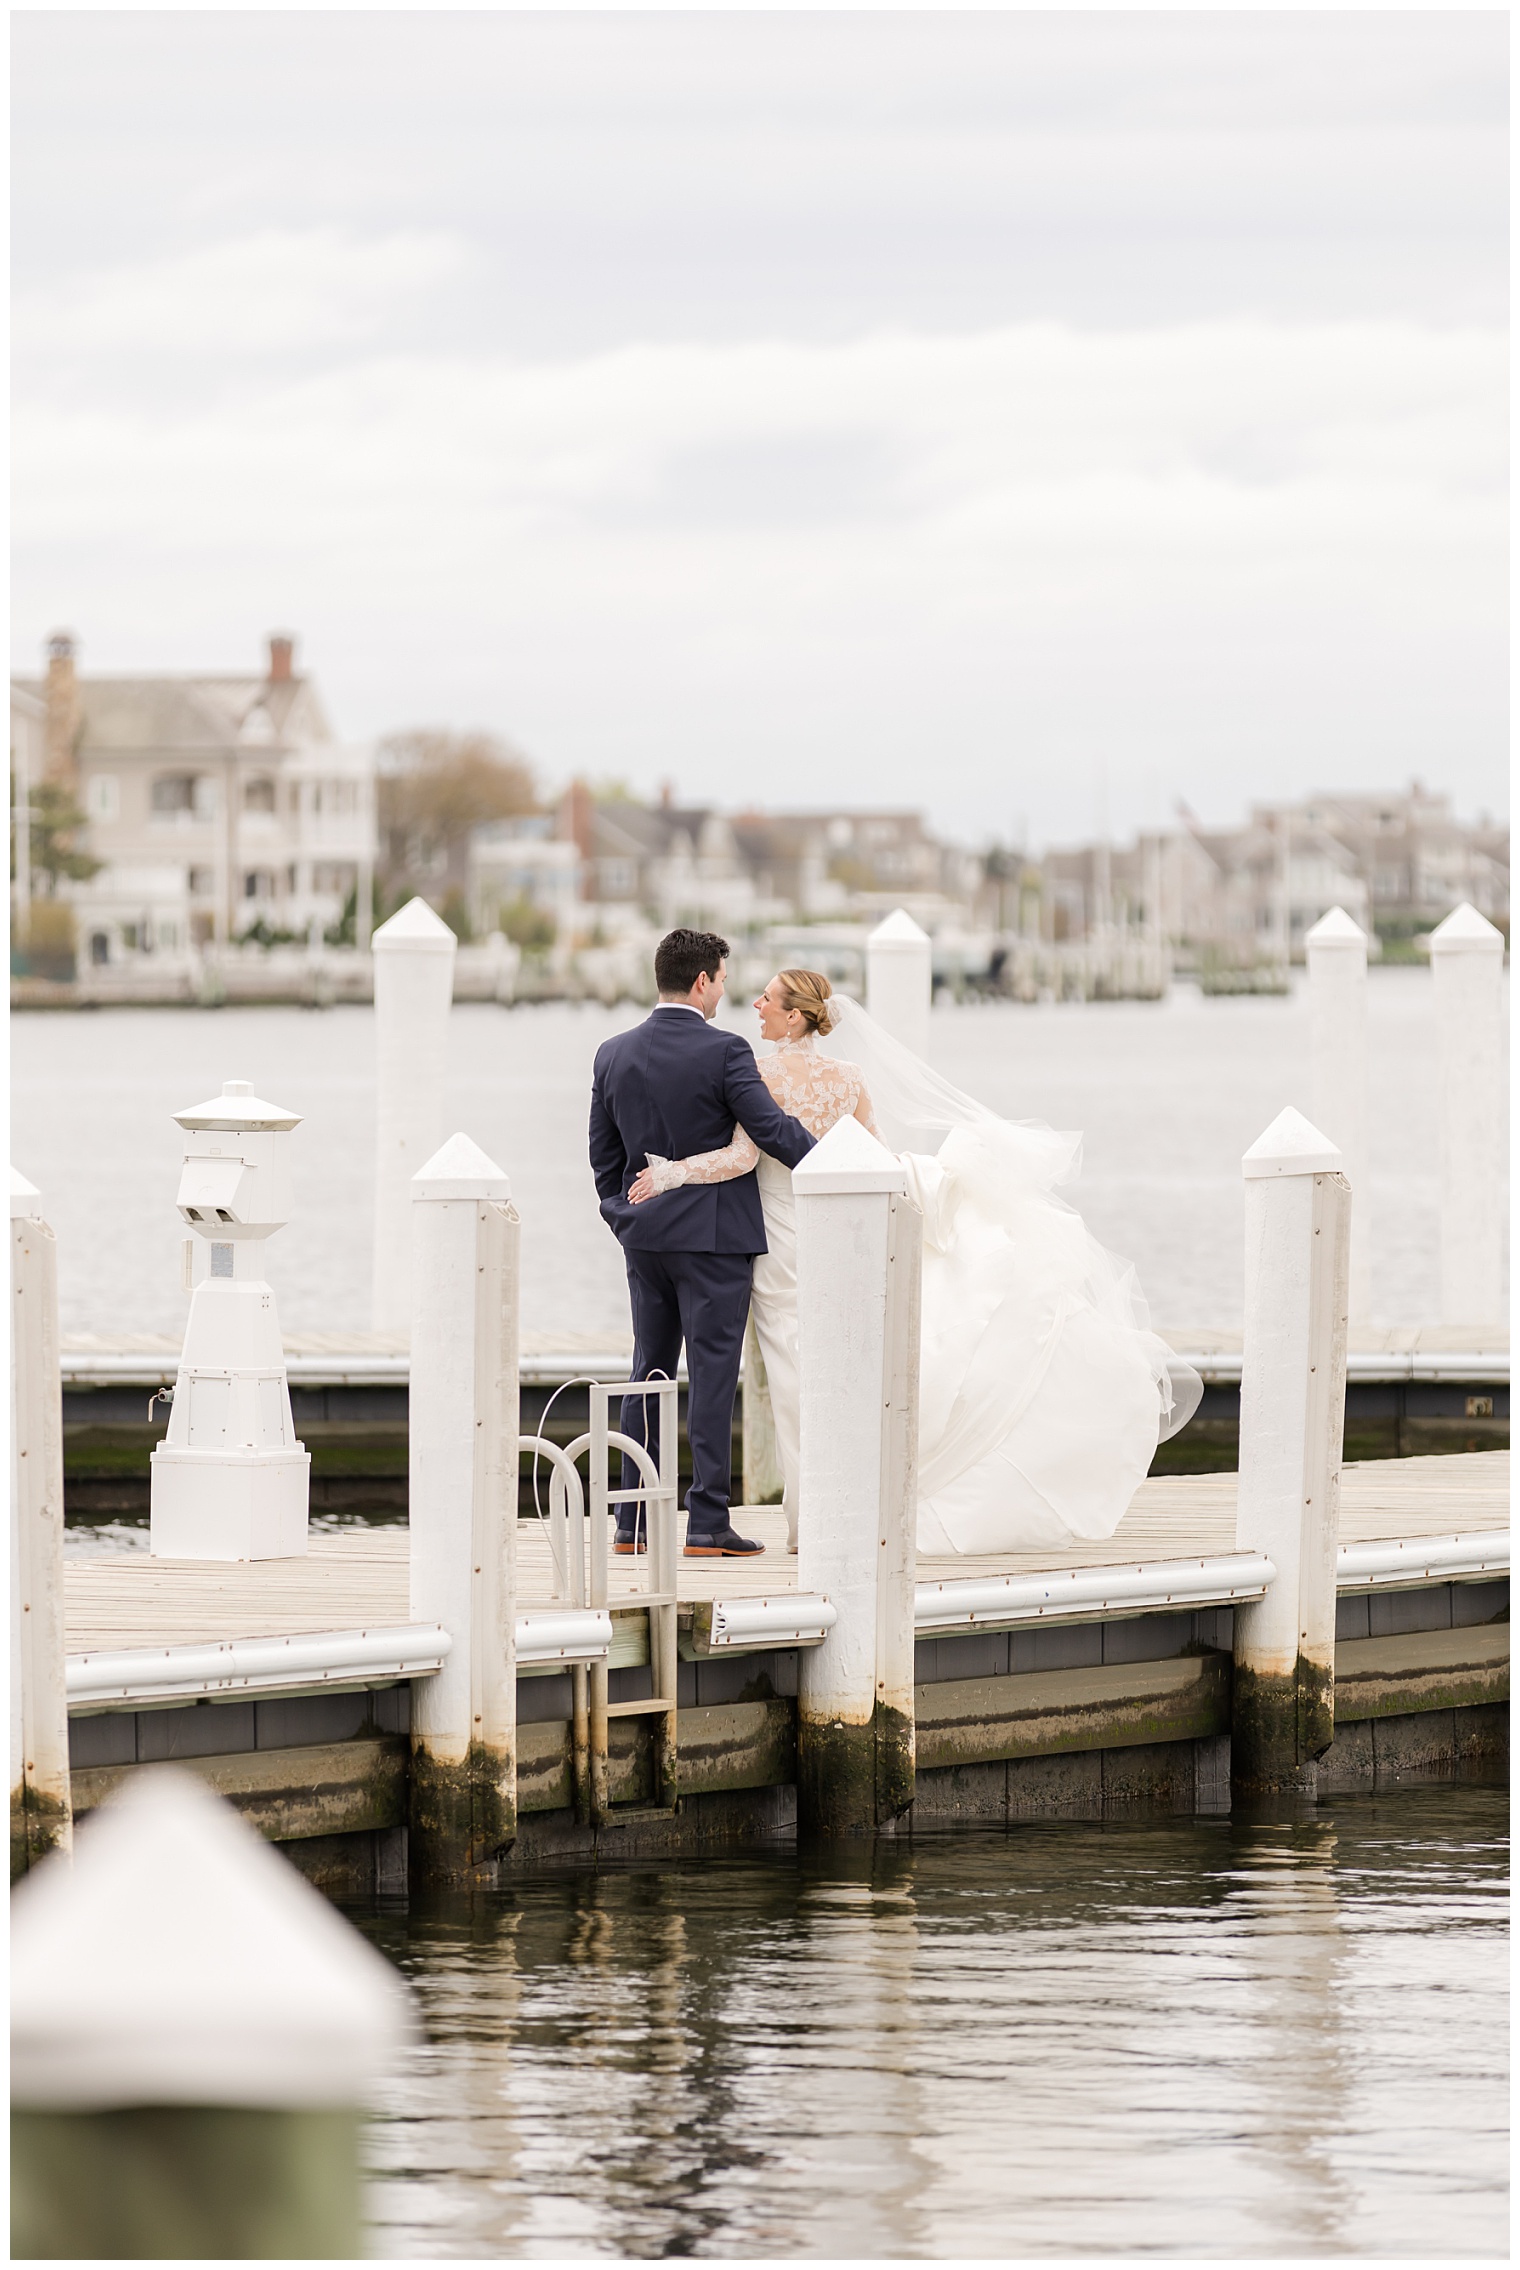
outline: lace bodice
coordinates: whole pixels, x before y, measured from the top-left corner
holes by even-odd
[[[811,1033],[796,1041],[783,1042],[757,1068],[778,1105],[819,1139],[842,1118],[855,1115],[870,1132],[880,1138],[859,1066],[821,1054]],[[759,1149],[743,1128],[737,1127],[727,1147],[675,1161],[649,1154],[649,1168],[656,1193],[690,1183],[718,1183],[752,1171],[759,1160]]]

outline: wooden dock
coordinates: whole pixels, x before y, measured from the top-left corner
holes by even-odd
[[[305,1558],[244,1564],[157,1561],[137,1552],[69,1560],[65,1572],[68,1655],[182,1648],[246,1639],[399,1630],[409,1625],[408,1530],[400,1524],[314,1540]],[[1080,1572],[1154,1571],[1160,1596],[1149,1608],[1183,1596],[1190,1608],[1227,1604],[1244,1595],[1239,1577],[1209,1586],[1207,1565],[1229,1563],[1235,1556],[1235,1476],[1225,1474],[1153,1478],[1143,1483],[1112,1539],[1042,1553],[924,1558],[918,1562],[919,1631],[961,1628],[955,1593],[1010,1577],[1050,1584]],[[1474,1539],[1487,1541],[1467,1573],[1506,1573],[1508,1565],[1508,1453],[1349,1465],[1342,1476],[1341,1550],[1383,1542],[1396,1552]],[[797,1593],[797,1558],[786,1552],[784,1518],[773,1508],[740,1509],[738,1520],[768,1547],[756,1560],[679,1560],[677,1585],[687,1631],[700,1628],[699,1610],[726,1601],[780,1600]],[[547,1614],[555,1608],[548,1537],[536,1522],[518,1523],[518,1611]],[[1458,1572],[1452,1552],[1442,1565],[1417,1549],[1406,1575],[1342,1576],[1343,1591],[1434,1580]],[[614,1614],[634,1614],[645,1577],[641,1560],[613,1557],[609,1565],[609,1602]],[[977,1615],[978,1626],[1061,1620],[1060,1600],[1036,1619],[1015,1611]],[[937,1620],[923,1597],[936,1590],[944,1608]],[[1090,1594],[1069,1614],[1092,1617]],[[295,1673],[292,1684],[310,1688],[315,1679]],[[203,1692],[228,1691],[212,1677]],[[1108,1614],[1140,1612],[1110,1604]]]

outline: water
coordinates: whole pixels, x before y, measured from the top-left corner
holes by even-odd
[[[1465,1784],[1347,1800],[1288,1823],[1221,1818],[1045,1824],[889,1845],[543,1873],[476,1907],[359,1918],[416,1986],[428,2038],[388,2090],[370,2142],[378,2251],[434,2259],[616,2255],[818,2258],[1092,2256],[1467,2258],[1506,2251],[1505,1792]]]
[[[181,1141],[169,1115],[237,1076],[306,1116],[292,1143],[298,1212],[270,1251],[283,1322],[293,1331],[363,1330],[368,1326],[373,1134],[371,1011],[344,1008],[24,1014],[13,1019],[13,1158],[42,1190],[58,1237],[64,1331],[179,1333],[184,1320],[174,1199]],[[932,1060],[956,1082],[1001,1111],[1085,1130],[1084,1172],[1073,1194],[1100,1239],[1135,1261],[1158,1322],[1238,1327],[1242,1292],[1240,1155],[1287,1102],[1308,1110],[1308,1012],[1304,997],[1206,1001],[1182,986],[1164,1003],[938,1009],[932,1021]],[[463,1004],[453,1012],[444,1128],[464,1128],[508,1169],[523,1217],[523,1313],[529,1330],[626,1331],[626,1288],[617,1249],[597,1214],[584,1143],[590,1064],[597,1044],[640,1012],[561,1004],[515,1010]],[[1375,1314],[1386,1323],[1427,1322],[1438,1313],[1433,991],[1428,972],[1393,968],[1370,977]]]

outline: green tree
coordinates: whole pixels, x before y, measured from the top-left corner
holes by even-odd
[[[64,784],[45,780],[33,785],[29,795],[32,880],[43,878],[44,896],[55,896],[59,880],[87,881],[100,871],[103,862],[74,847],[74,835],[87,824],[87,817]],[[11,874],[15,875],[15,844],[12,838]]]
[[[520,895],[500,910],[498,925],[503,934],[525,952],[541,952],[554,944],[557,934],[557,926],[552,914],[537,905],[525,895]]]

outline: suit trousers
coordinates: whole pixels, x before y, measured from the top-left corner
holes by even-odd
[[[688,1540],[707,1538],[729,1526],[733,1414],[750,1297],[752,1256],[698,1252],[651,1252],[624,1248],[635,1339],[632,1378],[642,1381],[660,1373],[674,1379],[683,1340],[688,1360],[688,1427],[693,1473],[687,1498]],[[622,1404],[622,1431],[658,1452],[658,1410],[641,1397],[629,1397]],[[635,1508],[619,1507],[619,1530],[631,1533]],[[636,1487],[640,1477],[625,1457],[622,1487]]]

